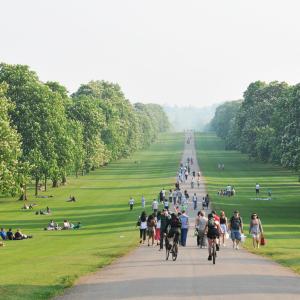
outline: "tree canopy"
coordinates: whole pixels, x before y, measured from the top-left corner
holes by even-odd
[[[284,82],[272,82],[268,84],[264,82],[258,81],[250,84],[244,94],[244,99],[237,101],[227,102],[218,107],[211,123],[212,128],[216,131],[217,135],[224,139],[227,148],[240,150],[241,152],[246,153],[251,157],[267,162],[273,162],[298,171],[300,170],[300,84],[291,86]]]
[[[51,179],[54,187],[66,182],[69,173],[83,174],[108,163],[113,160],[128,156],[134,151],[145,147],[155,140],[158,133],[168,130],[169,122],[163,110],[159,105],[138,103],[134,105],[127,99],[118,84],[102,81],[92,81],[86,84],[82,84],[76,92],[69,96],[66,88],[57,82],[41,82],[36,73],[27,66],[19,65],[0,64],[0,125],[1,129],[0,140],[1,149],[0,154],[0,192],[12,193],[20,189],[30,178],[35,179],[36,195],[42,179],[47,189],[47,179]]]

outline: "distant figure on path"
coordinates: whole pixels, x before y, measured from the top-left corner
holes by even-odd
[[[198,209],[197,208],[197,199],[198,201],[196,194],[195,192],[192,198],[193,206],[194,210]]]
[[[128,203],[129,203],[130,210],[133,210],[133,208],[135,201],[131,196],[130,199]]]
[[[256,195],[258,195],[260,191],[260,186],[257,182],[255,187],[256,193]]]
[[[230,220],[229,224],[229,228],[231,231],[231,238],[233,242],[233,249],[234,247],[237,251],[239,248],[239,244],[241,240],[241,233],[243,233],[243,224],[242,219],[240,216],[239,211],[236,210]]]
[[[263,235],[263,230],[260,218],[258,216],[256,213],[252,213],[250,222],[249,231],[249,235],[250,233],[253,239],[253,247],[255,248],[259,248],[260,244],[260,240],[262,233]]]

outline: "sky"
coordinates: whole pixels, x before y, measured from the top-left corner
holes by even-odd
[[[12,64],[26,64],[36,71],[42,81],[57,81],[66,86],[70,92],[76,91],[81,84],[93,80],[106,80],[120,84],[127,98],[132,102],[155,103],[182,106],[205,106],[230,100],[240,99],[249,84],[255,80],[270,81],[278,80],[294,84],[300,82],[300,1],[294,0],[111,0],[0,0],[0,61]]]

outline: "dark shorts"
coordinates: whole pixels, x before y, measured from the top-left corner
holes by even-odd
[[[208,230],[207,234],[207,238],[212,239],[219,238],[219,233],[217,229],[213,230]]]

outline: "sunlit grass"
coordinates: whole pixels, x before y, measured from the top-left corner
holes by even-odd
[[[41,192],[42,195],[54,195],[51,199],[33,198],[33,190],[29,191],[29,203],[34,202],[38,204],[36,209],[44,209],[48,205],[54,213],[50,216],[35,215],[33,211],[21,211],[22,202],[4,197],[0,198],[0,227],[21,228],[24,233],[33,234],[34,239],[19,241],[7,241],[6,246],[0,248],[1,265],[0,270],[0,299],[8,300],[13,299],[46,299],[55,295],[73,283],[79,276],[92,271],[107,264],[136,246],[138,239],[138,231],[135,227],[137,217],[141,211],[140,201],[142,194],[147,198],[147,209],[162,187],[169,188],[174,185],[174,178],[183,148],[183,134],[163,134],[156,143],[146,150],[135,153],[132,157],[111,163],[108,167],[97,170],[84,177],[70,178],[67,186],[54,189],[50,188],[47,192]],[[52,232],[42,230],[52,218],[61,224],[65,217],[74,223],[79,221],[83,224],[83,228],[77,231],[58,231]],[[131,194],[137,202],[133,212],[129,212],[128,201]],[[67,203],[66,201],[70,195],[75,195],[77,203]]]

